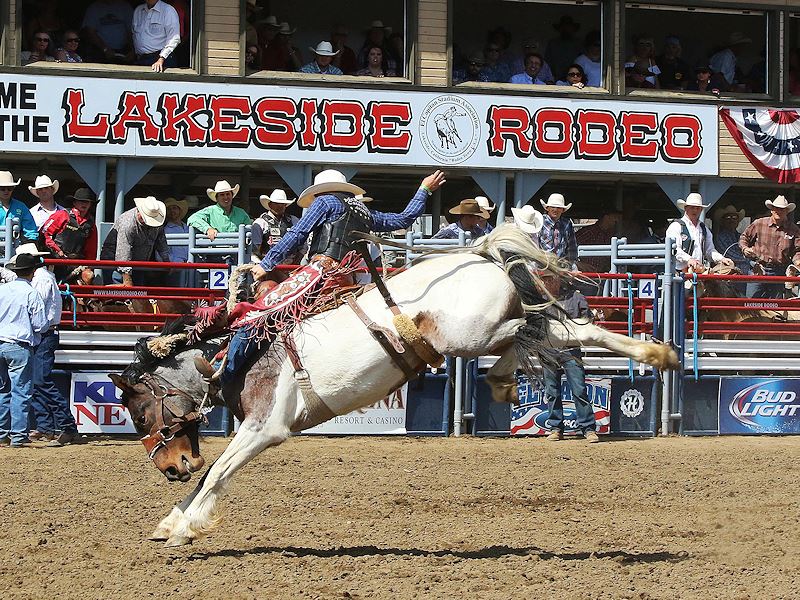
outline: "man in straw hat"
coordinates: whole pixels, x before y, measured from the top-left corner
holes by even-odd
[[[483,209],[475,199],[466,199],[461,201],[458,205],[450,209],[449,213],[457,216],[457,220],[442,228],[432,237],[435,239],[458,239],[461,232],[465,233],[467,243],[484,235],[484,231],[480,226],[480,222],[489,218],[489,212]]]
[[[684,211],[682,218],[672,222],[667,229],[666,237],[676,239],[676,266],[679,271],[703,272],[709,264],[721,262],[730,266],[734,266],[733,260],[725,257],[715,249],[712,234],[700,217],[703,211],[709,205],[704,205],[702,197],[699,193],[689,193],[686,200],[680,199],[677,203],[678,208]]]
[[[161,260],[169,263],[170,255],[163,227],[166,217],[165,205],[152,196],[134,199],[135,207],[121,214],[116,220],[105,240],[101,250],[100,259],[120,262]],[[127,286],[140,285],[148,285],[159,286],[164,285],[165,277],[163,272],[140,269],[134,270],[129,266],[119,266],[116,270],[121,276],[122,283]],[[107,285],[117,278],[112,270],[104,270],[104,281]]]
[[[0,171],[0,227],[4,227],[8,218],[17,218],[19,222],[23,237],[30,241],[36,242],[38,239],[38,228],[27,206],[21,201],[12,197],[15,188],[20,182],[20,180],[14,180],[12,174],[8,171]]]
[[[572,265],[577,261],[577,244],[573,225],[570,219],[563,216],[571,208],[572,203],[566,204],[564,196],[558,192],[549,195],[547,201],[539,200],[545,211],[543,224],[538,234],[538,244],[541,249],[553,254]]]
[[[55,195],[58,191],[59,187],[59,181],[50,179],[48,175],[41,175],[36,177],[34,185],[28,187],[31,194],[38,198],[39,202],[30,209],[32,215],[38,229],[40,229],[47,219],[58,210],[63,210],[64,207],[57,203],[55,199]]]
[[[354,232],[381,232],[407,228],[423,213],[428,197],[445,183],[444,172],[437,171],[423,179],[417,191],[402,213],[387,213],[369,209],[366,204],[373,199],[364,196],[365,190],[347,181],[341,172],[331,169],[320,172],[314,179],[314,184],[304,190],[297,200],[298,206],[308,209],[296,225],[290,228],[251,272],[255,280],[262,280],[280,263],[303,246],[307,239],[312,236],[309,264],[294,272],[259,301],[266,312],[262,320],[253,319],[238,328],[229,345],[224,368],[219,372],[201,356],[195,359],[196,368],[208,379],[218,381],[218,385],[225,385],[258,347],[261,341],[270,342],[269,332],[284,330],[292,325],[285,314],[300,312],[322,293],[353,273],[362,263],[352,244]]]
[[[295,200],[288,198],[284,190],[275,188],[269,195],[264,194],[258,198],[265,211],[253,223],[251,232],[252,250],[252,256],[260,262],[266,255],[270,249],[280,241],[291,227],[298,223],[299,218],[286,214],[286,210]],[[301,249],[287,257],[285,264],[298,264],[302,257]]]
[[[216,181],[215,188],[207,188],[207,195],[215,203],[192,214],[187,221],[188,225],[207,235],[210,240],[214,241],[218,233],[229,233],[238,231],[240,225],[250,225],[252,222],[248,214],[242,209],[233,205],[233,200],[241,188],[238,184],[232,187],[226,180]]]
[[[93,214],[93,202],[97,199],[88,188],[79,188],[73,195],[67,196],[67,201],[72,203],[71,208],[58,211],[52,214],[41,228],[41,238],[44,244],[53,255],[60,258],[95,260],[97,256],[98,235]],[[56,278],[60,280],[75,266],[58,266],[54,271]]]
[[[36,269],[42,265],[41,257],[28,254],[16,254],[4,267],[17,275],[16,279],[0,286],[0,376],[9,383],[0,390],[0,444],[9,444],[13,448],[21,448],[29,443],[29,421],[33,376],[32,351],[38,340],[39,334],[49,327],[42,298],[32,287],[30,283]]]
[[[338,55],[339,51],[334,51],[330,41],[322,41],[315,47],[308,47],[314,54],[314,60],[301,67],[300,72],[313,74],[330,75],[342,75],[343,73],[340,69],[332,64],[333,58]]]
[[[800,268],[800,228],[788,217],[796,208],[795,203],[789,203],[783,195],[779,195],[773,200],[766,200],[765,204],[770,210],[770,215],[753,221],[740,236],[739,245],[745,257],[757,263],[765,275],[784,276],[794,276],[796,268]],[[777,298],[783,296],[784,286],[779,283],[756,282],[753,297],[766,298]]]

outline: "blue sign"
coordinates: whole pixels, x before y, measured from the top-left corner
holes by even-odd
[[[745,378],[721,378],[719,397],[719,434],[758,434],[762,433],[791,434],[800,433],[800,378],[762,378],[749,377]]]

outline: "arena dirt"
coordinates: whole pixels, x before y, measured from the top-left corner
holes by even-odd
[[[184,548],[169,550],[145,539],[154,526],[195,484],[170,484],[154,469],[138,442],[112,440],[58,449],[0,449],[0,598],[500,598],[800,598],[800,476],[800,438],[760,437],[608,441],[591,447],[578,439],[556,443],[530,439],[429,439],[301,438],[264,453],[240,472],[224,503],[225,519],[213,535]],[[208,460],[220,455],[226,440],[210,438],[202,445]]]

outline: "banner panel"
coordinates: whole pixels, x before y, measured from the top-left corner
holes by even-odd
[[[137,433],[127,409],[121,404],[121,391],[110,381],[106,372],[74,372],[71,374],[70,395],[71,409],[80,433],[102,433],[106,434]]]
[[[359,409],[345,415],[338,416],[313,428],[303,431],[304,434],[336,435],[401,435],[406,433],[406,401],[408,393],[408,382],[386,398],[369,407]]]
[[[763,433],[786,434],[800,434],[800,378],[778,378],[738,377],[721,379],[719,397],[719,434],[759,434]]]
[[[156,158],[223,158],[252,161],[309,162],[447,167],[454,166],[491,169],[694,175],[718,174],[718,120],[716,106],[568,98],[396,91],[385,89],[286,86],[28,75],[0,74],[0,137],[5,151],[39,154],[82,154]]]

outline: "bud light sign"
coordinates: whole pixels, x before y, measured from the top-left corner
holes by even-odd
[[[71,409],[80,433],[137,433],[126,408],[122,405],[120,400],[121,392],[110,380],[107,372],[73,372],[71,376]]]
[[[766,433],[785,434],[800,433],[800,378],[723,378],[720,385],[719,434],[751,434]]]

